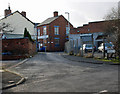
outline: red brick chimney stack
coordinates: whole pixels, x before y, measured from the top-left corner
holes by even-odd
[[[27,12],[23,11],[20,13],[25,17],[26,17],[26,13]]]
[[[55,11],[54,13],[54,17],[58,17],[58,11]]]
[[[10,14],[11,14],[10,4],[9,6],[8,4],[8,9],[5,9],[4,11],[4,15],[5,17],[9,15]]]

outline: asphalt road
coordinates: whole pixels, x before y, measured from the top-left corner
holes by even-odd
[[[118,92],[118,66],[116,65],[97,64],[93,64],[78,62],[74,62],[66,59],[61,56],[60,53],[56,53],[39,53],[32,58],[31,58],[25,63],[16,67],[11,69],[12,71],[16,71],[18,73],[23,74],[21,75],[28,78],[25,83],[22,84],[17,86],[3,91],[4,92],[98,92],[102,91],[113,92]]]

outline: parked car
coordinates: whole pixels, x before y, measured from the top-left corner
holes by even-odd
[[[111,43],[105,43],[105,52],[107,52],[107,50],[113,49],[114,45]],[[98,48],[98,52],[103,52],[104,51],[103,44],[102,42],[101,44]]]
[[[92,44],[83,44],[83,50],[85,53],[90,52],[92,52],[93,46],[92,48]],[[82,48],[79,49],[82,50]],[[94,49],[95,51],[95,46]]]

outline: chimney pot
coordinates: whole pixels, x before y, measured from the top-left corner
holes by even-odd
[[[11,15],[11,10],[9,9],[5,9],[4,11],[4,15],[5,17],[9,15],[10,13]]]
[[[22,11],[21,14],[26,17],[26,12],[24,11]]]
[[[54,17],[58,17],[58,11],[55,11],[54,13]]]

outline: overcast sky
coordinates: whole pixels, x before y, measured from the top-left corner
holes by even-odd
[[[3,17],[4,13],[4,10],[8,8],[8,3],[10,3],[10,5],[12,12],[15,12],[17,10],[21,12],[22,11],[26,11],[27,15],[27,16],[31,21],[35,22],[40,23],[49,17],[52,17],[54,11],[58,11],[60,16],[61,14],[67,18],[68,18],[68,15],[64,13],[67,12],[71,13],[70,14],[70,22],[76,27],[84,25],[82,24],[87,24],[88,22],[99,21],[103,20],[104,16],[109,12],[112,7],[117,7],[117,4],[119,0],[0,0],[0,18]]]

